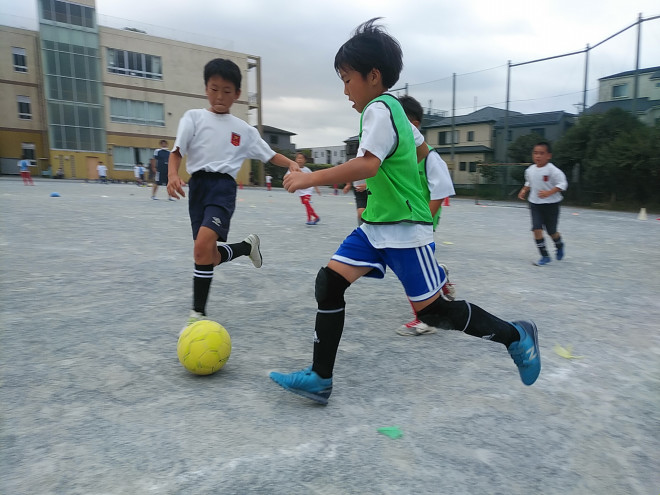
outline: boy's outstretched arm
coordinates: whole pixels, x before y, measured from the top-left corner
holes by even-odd
[[[185,197],[185,193],[183,189],[185,182],[179,177],[179,170],[182,159],[179,149],[178,148],[170,153],[168,165],[168,180],[167,191],[170,196],[180,200],[180,197]]]
[[[272,163],[280,167],[285,168],[289,168],[289,171],[296,172],[300,171],[299,165],[294,161],[279,153],[276,153],[270,161]]]
[[[331,168],[320,170],[310,173],[293,173],[289,174],[284,177],[283,185],[286,190],[290,192],[315,186],[326,185],[330,185],[354,181],[369,178],[375,176],[380,166],[381,162],[379,158],[367,151],[364,156],[352,159],[344,163]]]

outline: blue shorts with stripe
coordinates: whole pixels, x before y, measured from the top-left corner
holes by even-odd
[[[435,259],[434,255],[435,243],[413,248],[392,248],[376,249],[370,242],[362,230],[358,228],[353,231],[343,242],[332,257],[333,260],[352,266],[374,268],[365,276],[383,279],[388,265],[401,282],[404,287],[406,294],[411,301],[423,301],[435,295],[446,282],[446,275]]]

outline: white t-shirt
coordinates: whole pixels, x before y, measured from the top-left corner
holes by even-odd
[[[393,152],[397,142],[397,134],[393,125],[389,109],[383,102],[376,102],[367,106],[362,119],[362,133],[356,157],[362,157],[368,151],[377,157],[382,161]],[[434,242],[432,225],[404,223],[381,225],[363,223],[360,227],[374,247],[378,249],[389,248],[408,248],[424,246]],[[411,124],[416,147],[424,143],[424,138],[416,127]],[[412,164],[417,171],[417,163]]]
[[[135,178],[139,178],[140,176],[140,166],[136,165],[135,167],[134,165],[134,174]]]
[[[107,172],[107,168],[105,165],[101,164],[97,165],[97,171],[99,176],[104,177],[106,176]]]
[[[453,183],[446,163],[437,152],[430,152],[426,161],[426,172],[428,188],[430,193],[430,200],[436,200],[443,199],[447,197],[455,195]]]
[[[525,186],[530,187],[528,201],[535,204],[545,204],[559,202],[564,198],[560,191],[545,198],[540,198],[537,193],[541,190],[550,190],[557,187],[564,191],[567,189],[568,185],[566,177],[563,171],[551,163],[547,163],[544,167],[539,167],[535,164],[528,167],[525,172]]]
[[[272,176],[268,175],[265,178],[266,183],[269,184],[272,182]]]
[[[202,170],[229,174],[235,179],[245,159],[257,159],[267,163],[276,154],[261,137],[256,129],[244,121],[230,114],[216,114],[206,109],[194,109],[186,111],[179,123],[177,135],[172,151],[178,148],[182,156],[187,155],[186,168],[189,174]]]
[[[301,197],[304,196],[311,196],[314,190],[313,186],[308,188],[304,189],[300,189],[296,191],[296,194]],[[304,173],[310,173],[312,172],[308,167],[304,166],[300,168],[300,171]],[[289,174],[290,172],[291,171],[287,171],[285,175],[285,176]]]

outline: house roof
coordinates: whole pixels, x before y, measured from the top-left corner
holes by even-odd
[[[613,101],[599,102],[586,109],[585,114],[599,114],[604,113],[613,108],[620,108],[627,111],[631,111],[632,107],[633,99],[622,99]],[[654,107],[660,106],[660,100],[651,100],[647,97],[637,98],[636,107],[636,111],[646,111]]]
[[[653,67],[641,69],[638,70],[638,74],[654,73],[658,73],[651,76],[652,79],[659,78],[660,76],[660,66],[655,66],[657,67]],[[599,81],[627,76],[631,76],[635,74],[635,70],[630,70],[599,78]]]
[[[297,134],[295,133],[267,125],[262,125],[263,133],[278,134],[292,136]]]
[[[528,127],[534,125],[550,125],[560,123],[563,118],[567,117],[571,118],[576,116],[563,111],[553,111],[549,112],[545,112],[532,114],[527,114],[509,115],[508,121],[508,125],[510,128],[519,127]],[[500,118],[494,128],[505,128],[505,118]]]
[[[493,107],[485,107],[481,109],[466,115],[458,116],[454,116],[454,125],[460,125],[491,122],[497,122],[500,118],[504,118],[506,114],[506,110]],[[440,127],[447,127],[452,125],[452,121],[451,117],[440,117],[424,115],[422,125],[422,129],[426,129]],[[524,115],[519,112],[509,111],[509,118],[516,115]]]

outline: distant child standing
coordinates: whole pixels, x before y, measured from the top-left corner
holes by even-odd
[[[23,159],[18,161],[17,165],[18,165],[20,171],[20,175],[23,181],[24,185],[30,185],[34,186],[34,183],[32,179],[31,174],[29,170],[30,165],[30,161],[24,157]]]
[[[232,61],[218,58],[208,62],[204,68],[204,79],[209,108],[188,110],[180,120],[173,150],[169,158],[168,194],[176,199],[185,196],[183,188],[185,184],[178,174],[183,155],[188,155],[186,168],[191,177],[189,184],[189,207],[194,247],[193,305],[187,324],[203,319],[206,314],[206,306],[215,266],[242,256],[248,256],[256,268],[262,267],[259,236],[251,234],[241,242],[226,245],[231,219],[235,209],[237,188],[236,177],[245,159],[257,159],[296,171],[300,169],[295,162],[272,150],[261,137],[256,129],[244,121],[230,114],[230,108],[240,96],[242,75],[239,67]],[[224,293],[225,299],[231,296],[231,287]]]
[[[344,84],[344,92],[360,114],[360,140],[356,158],[334,167],[309,173],[292,173],[284,177],[284,188],[291,192],[317,185],[344,183],[365,178],[370,194],[363,216],[364,223],[345,239],[326,266],[319,270],[315,283],[315,295],[318,306],[315,323],[313,362],[308,368],[290,373],[270,372],[270,378],[283,388],[322,404],[327,404],[332,389],[335,360],[344,327],[345,311],[345,292],[353,282],[364,276],[383,278],[388,265],[399,279],[420,320],[433,327],[458,330],[473,336],[504,344],[517,366],[523,383],[530,385],[536,381],[541,368],[536,325],[530,321],[507,322],[466,301],[447,301],[439,295],[447,277],[434,259],[433,223],[428,204],[422,192],[417,165],[429,152],[422,135],[408,120],[397,98],[386,91],[398,81],[403,66],[401,46],[371,19],[358,27],[353,37],[340,48],[335,57],[334,67]]]
[[[97,166],[98,179],[100,183],[107,183],[107,166],[104,165],[103,162],[99,162]]]
[[[312,192],[314,189],[318,195],[322,195],[318,187],[318,186],[311,187],[297,190],[296,193],[300,198],[301,203],[305,206],[307,215],[307,225],[316,225],[320,220],[320,218],[315,211],[311,204]],[[303,153],[297,153],[295,159],[296,162],[300,168],[300,171],[304,173],[311,173],[311,170],[305,166],[307,159]]]
[[[272,189],[272,176],[270,175],[266,175],[265,179],[267,190],[267,191],[271,191]]]
[[[534,164],[528,167],[525,172],[525,183],[518,195],[519,199],[524,200],[529,192],[528,198],[530,210],[533,236],[541,257],[534,265],[542,266],[552,262],[545,244],[543,231],[544,227],[554,242],[556,249],[556,260],[562,260],[565,254],[565,247],[560,234],[557,230],[560,211],[560,204],[563,198],[562,192],[568,188],[568,182],[563,171],[550,162],[552,156],[550,142],[542,141],[534,145],[532,155]]]
[[[168,186],[168,163],[170,156],[170,152],[167,147],[169,143],[164,139],[159,142],[160,147],[154,151],[154,156],[151,161],[152,170],[155,172],[151,198],[157,201],[156,193],[159,185]],[[168,199],[173,201],[174,199],[171,195]]]

